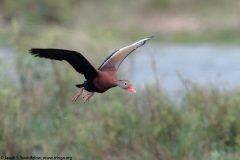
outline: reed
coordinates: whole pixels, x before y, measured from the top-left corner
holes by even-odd
[[[117,88],[111,90],[103,94],[96,95],[89,103],[83,104],[80,100],[75,103],[70,100],[76,89],[72,84],[67,77],[72,77],[72,73],[68,71],[68,66],[55,67],[55,63],[50,63],[41,60],[33,62],[27,58],[18,57],[18,61],[23,63],[17,65],[17,75],[21,81],[18,86],[10,84],[8,79],[2,79],[3,85],[0,94],[0,105],[1,111],[0,115],[1,123],[0,138],[1,136],[0,147],[1,153],[5,155],[33,155],[37,153],[41,155],[52,155],[71,156],[76,159],[108,159],[213,159],[222,157],[225,159],[236,159],[239,157],[240,139],[240,127],[238,123],[240,119],[239,113],[240,93],[239,89],[231,90],[224,90],[215,85],[201,86],[196,83],[183,82],[187,89],[184,93],[180,102],[176,102],[170,99],[165,91],[155,85],[150,85],[146,87],[136,95],[129,94]],[[40,71],[37,66],[42,66]]]

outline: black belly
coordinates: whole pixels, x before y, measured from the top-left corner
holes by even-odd
[[[101,93],[106,92],[99,89],[94,85],[93,80],[94,79],[90,79],[86,81],[85,81],[83,85],[84,85],[85,90],[87,90],[89,92],[94,92]]]

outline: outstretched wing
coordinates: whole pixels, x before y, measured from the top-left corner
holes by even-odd
[[[147,38],[146,38],[132,44],[116,51],[111,54],[102,64],[99,68],[99,70],[107,70],[111,68],[111,69],[114,68],[116,72],[117,70],[124,59],[131,53],[139,47],[145,44],[146,42],[147,41],[153,37],[154,36]]]
[[[98,72],[96,70],[88,61],[82,54],[75,51],[66,50],[60,49],[44,49],[34,48],[30,50],[30,53],[36,57],[46,58],[60,61],[65,60],[78,72],[84,75],[86,79],[88,79],[95,78],[98,74]]]

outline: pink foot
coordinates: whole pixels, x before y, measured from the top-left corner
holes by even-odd
[[[90,100],[90,99],[94,94],[94,92],[91,92],[87,94],[83,97],[85,101],[83,102],[85,103],[87,103],[85,102]]]
[[[75,101],[81,96],[84,89],[84,87],[83,87],[79,89],[77,94],[72,98],[72,101]]]

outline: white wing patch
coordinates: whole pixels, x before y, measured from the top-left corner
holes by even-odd
[[[147,41],[153,37],[154,36],[147,38],[146,38],[138,41],[130,45],[120,49],[111,54],[99,68],[100,70],[104,70],[108,68],[109,67],[113,67],[117,70],[120,65],[122,62],[128,55],[139,47],[145,44],[146,42]]]

